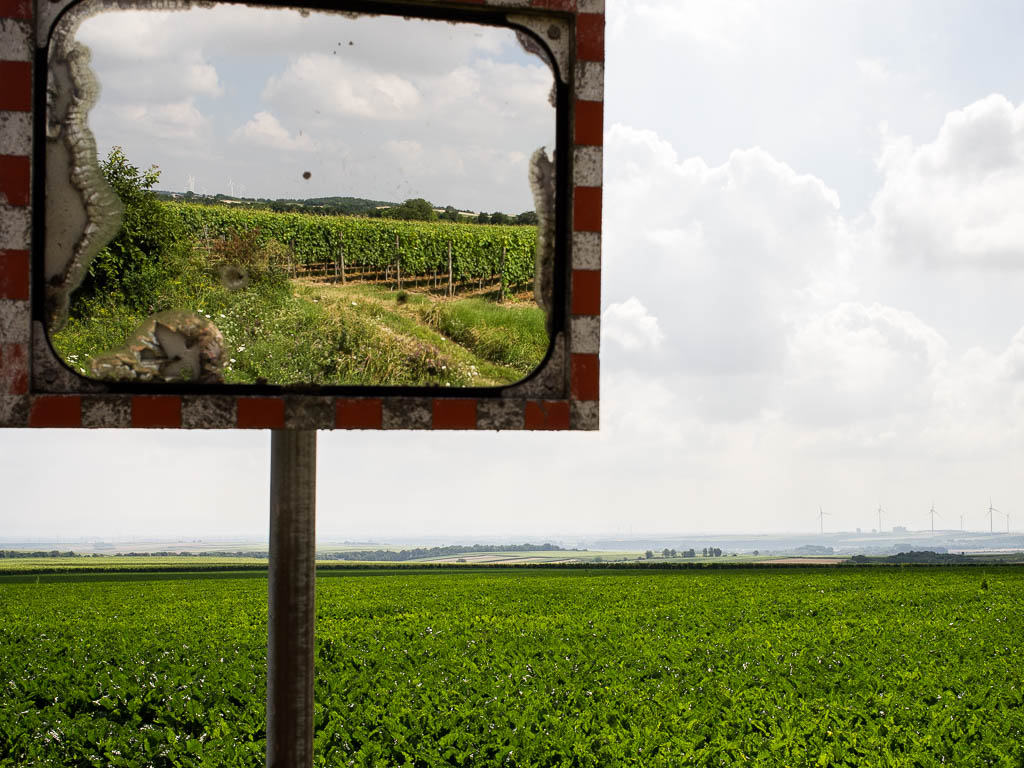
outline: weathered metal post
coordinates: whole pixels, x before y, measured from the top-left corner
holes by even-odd
[[[316,432],[312,430],[273,430],[271,441],[271,486],[269,546],[267,722],[266,756],[268,768],[311,768],[313,761],[314,620],[315,612],[315,522]]]

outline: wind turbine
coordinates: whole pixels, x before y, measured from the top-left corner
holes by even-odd
[[[880,503],[877,510],[878,518],[878,533],[881,534],[882,532],[882,513],[884,511]]]
[[[988,509],[988,513],[990,520],[990,534],[994,532],[993,529],[993,512],[1001,512],[997,509],[992,506],[992,500],[990,496],[990,505]]]
[[[195,193],[195,176],[190,174],[187,177],[187,191],[191,191],[191,192]]]
[[[964,522],[964,517],[965,517],[963,512],[960,513],[961,531],[963,532],[965,531]]]
[[[934,510],[934,504],[932,504],[931,508],[929,513],[931,517],[931,531],[934,532],[934,521],[935,517],[938,513]]]
[[[229,190],[232,197],[234,197],[235,193],[234,191],[235,189],[233,179],[229,176],[228,182]]]
[[[820,533],[823,534],[823,520],[824,516],[828,515],[830,513],[824,513],[821,506],[819,504],[819,513]]]

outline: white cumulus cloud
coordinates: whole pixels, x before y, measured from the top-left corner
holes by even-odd
[[[313,106],[333,115],[350,115],[378,120],[390,120],[406,118],[417,109],[421,101],[420,93],[413,83],[398,74],[365,69],[349,64],[338,56],[315,53],[300,56],[291,62],[283,73],[269,78],[262,95],[263,100],[280,105],[290,105],[289,111],[306,112]]]
[[[901,261],[913,260],[936,266],[954,265],[1024,269],[1024,104],[1015,107],[1006,97],[995,93],[964,108],[948,113],[934,141],[916,146],[908,137],[888,137],[878,164],[885,180],[872,205],[881,241],[890,259]]]
[[[289,132],[271,112],[262,111],[257,113],[247,122],[233,133],[232,140],[247,143],[251,145],[271,149],[298,151],[309,151],[313,149],[313,144],[308,135],[301,133],[294,135]]]
[[[604,338],[618,344],[628,350],[655,348],[661,345],[664,339],[664,335],[659,326],[657,317],[651,315],[641,301],[634,296],[624,302],[611,304],[603,313],[602,324]]]
[[[130,124],[133,133],[141,134],[158,139],[184,141],[197,139],[208,127],[208,120],[200,111],[191,99],[181,101],[155,104],[131,103],[120,105],[113,109],[114,118]]]
[[[657,319],[674,367],[696,373],[751,373],[778,368],[784,355],[785,341],[792,316],[817,297],[816,282],[834,271],[846,239],[837,194],[814,176],[802,174],[758,148],[734,151],[723,165],[710,166],[701,158],[680,159],[671,145],[652,132],[614,124],[606,135],[605,280],[607,301],[618,304],[635,295]]]
[[[829,311],[809,319],[790,337],[787,379],[784,398],[787,417],[801,423],[820,426],[889,418],[931,407],[934,387],[947,357],[948,345],[940,334],[911,313],[875,303],[867,305],[856,302],[844,302]]]

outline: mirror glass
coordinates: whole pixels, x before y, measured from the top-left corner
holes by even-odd
[[[176,11],[145,9],[84,11],[65,19],[51,44],[48,129],[47,278],[50,341],[59,356],[81,376],[124,381],[341,385],[494,386],[518,382],[538,366],[550,345],[541,263],[550,263],[546,223],[553,219],[554,73],[532,39],[511,28],[421,19],[219,5]]]

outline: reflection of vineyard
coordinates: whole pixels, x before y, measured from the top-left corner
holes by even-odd
[[[427,287],[452,294],[497,285],[500,292],[527,288],[535,276],[536,227],[471,224],[442,221],[426,222],[288,213],[175,203],[166,207],[196,241],[203,244],[249,232],[259,248],[278,243],[287,262],[284,266],[292,277],[306,277],[335,282],[391,282],[396,288]]]
[[[294,277],[313,282],[339,284],[378,283],[385,284],[394,290],[419,289],[447,295],[474,295],[491,294],[497,297],[500,292],[505,296],[512,294],[527,295],[533,291],[533,281],[511,285],[498,273],[456,282],[445,273],[434,271],[424,275],[404,275],[398,268],[388,265],[383,268],[365,265],[345,265],[345,269],[337,261],[301,265],[290,272]]]

